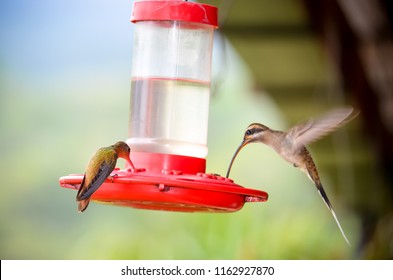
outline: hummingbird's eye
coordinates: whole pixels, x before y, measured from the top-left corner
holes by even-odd
[[[248,136],[252,134],[252,132],[249,128],[248,131],[247,129],[245,134]]]

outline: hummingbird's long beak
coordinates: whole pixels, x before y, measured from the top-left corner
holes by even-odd
[[[126,160],[129,164],[131,169],[131,170],[135,170],[136,169],[133,164],[129,156],[128,156]]]
[[[227,171],[226,178],[228,178],[232,167],[232,165],[236,157],[242,148],[250,142],[246,140],[243,140],[237,149],[232,158],[229,166]]]

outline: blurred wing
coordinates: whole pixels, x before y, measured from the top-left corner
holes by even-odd
[[[291,139],[295,148],[306,145],[319,139],[335,130],[339,127],[342,126],[357,116],[359,112],[354,112],[353,108],[341,108],[332,111],[316,119],[312,119],[304,123],[298,125],[292,128],[288,132],[287,137]]]
[[[80,200],[81,200],[89,198],[103,183],[108,177],[114,169],[116,165],[116,159],[112,161],[111,160],[112,164],[108,164],[108,163],[104,161],[100,166],[96,176],[92,179],[91,183],[80,193],[79,192],[77,197],[79,201]],[[85,180],[85,177],[82,182],[81,187],[82,187]]]

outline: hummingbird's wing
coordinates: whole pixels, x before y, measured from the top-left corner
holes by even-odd
[[[117,157],[113,160],[109,161],[103,161],[99,167],[98,171],[96,175],[91,181],[88,186],[84,187],[83,187],[85,180],[85,176],[84,178],[81,185],[80,192],[78,192],[77,199],[78,201],[86,199],[90,197],[103,183],[108,177],[114,169],[116,165]]]
[[[351,120],[358,115],[358,112],[354,112],[353,108],[341,108],[339,109],[335,109],[320,117],[315,119],[312,119],[304,123],[295,126],[288,131],[287,134],[288,139],[290,139],[293,144],[293,148],[296,149],[300,147],[308,144],[317,140],[330,133],[339,127],[345,124]]]

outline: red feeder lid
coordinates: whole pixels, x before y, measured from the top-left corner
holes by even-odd
[[[246,202],[263,202],[268,200],[268,194],[263,191],[246,188],[236,184],[232,180],[216,174],[204,174],[204,160],[190,157],[142,153],[135,153],[130,155],[137,170],[125,170],[115,169],[112,175],[113,179],[107,179],[91,197],[92,201],[102,203],[143,209],[188,212],[232,212],[240,210]],[[60,177],[60,186],[78,190],[83,178],[82,173]],[[195,167],[190,168],[184,167],[189,164]],[[183,170],[166,168],[178,168],[183,166]],[[198,172],[191,174],[187,172]],[[159,170],[159,166],[164,169]],[[188,158],[188,164],[185,163]]]
[[[201,173],[194,175],[183,174],[179,171],[171,171],[165,170],[164,174],[160,174],[149,172],[143,169],[133,171],[116,169],[112,174],[113,179],[107,179],[101,187],[91,196],[91,200],[100,203],[151,210],[159,210],[185,212],[234,212],[240,210],[246,202],[263,202],[268,200],[268,193],[258,190],[245,188],[236,184],[231,180],[218,175]],[[67,188],[78,189],[83,178],[81,174],[60,177],[60,185]]]
[[[205,24],[214,26],[216,29],[218,26],[218,11],[217,7],[205,4],[175,0],[170,1],[141,1],[135,2],[131,19],[132,22],[145,21],[162,21],[166,20],[192,22]]]

